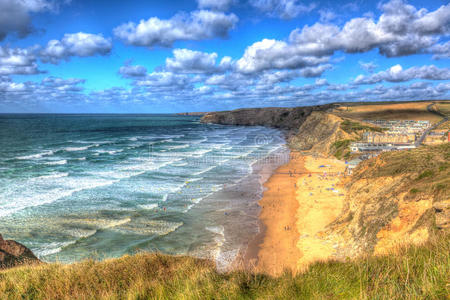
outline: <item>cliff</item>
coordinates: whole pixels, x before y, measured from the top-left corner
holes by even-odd
[[[0,234],[0,269],[12,267],[26,263],[34,263],[39,262],[38,258],[33,254],[31,250],[21,244],[11,240],[4,240]]]
[[[326,111],[333,108],[334,104],[329,104],[325,105],[289,108],[262,108],[240,109],[231,111],[215,112],[211,112],[204,115],[201,121],[205,123],[211,123],[227,125],[259,126],[265,126],[290,130],[297,130],[310,114],[314,111]]]
[[[332,257],[336,258],[355,257],[360,255],[388,253],[397,248],[399,244],[420,244],[426,242],[430,236],[437,231],[449,231],[450,224],[450,170],[448,160],[450,156],[450,144],[444,144],[437,146],[423,147],[408,151],[389,152],[381,154],[377,157],[363,162],[356,168],[353,175],[345,180],[340,184],[347,190],[344,208],[340,216],[329,226],[327,231],[321,234],[323,241],[334,245],[335,251]]]
[[[355,133],[348,133],[341,128],[341,125],[345,120],[333,114],[322,112],[312,112],[302,123],[297,132],[289,138],[289,145],[291,149],[302,151],[311,151],[326,156],[328,156],[334,153],[333,145],[338,141],[347,140],[359,139],[359,135]]]
[[[450,224],[450,167],[448,161],[450,157],[450,144],[445,144],[440,146],[422,147],[413,150],[384,153],[375,158],[365,161],[359,165],[352,176],[340,181],[338,188],[345,191],[344,206],[340,215],[315,237],[331,251],[323,259],[336,259],[353,258],[363,255],[385,253],[397,248],[399,243],[411,244],[420,244],[428,240],[434,231],[448,231]],[[289,129],[288,144],[291,149],[322,156],[351,157],[347,147],[351,141],[360,139],[362,132],[367,130],[380,131],[381,129],[347,117],[339,116],[329,110],[333,107],[317,106],[318,107],[254,109],[206,114],[202,121],[223,124],[246,125],[261,125]]]

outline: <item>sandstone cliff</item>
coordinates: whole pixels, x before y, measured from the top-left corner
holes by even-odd
[[[32,253],[33,252],[21,244],[11,240],[4,240],[0,234],[0,269],[5,268],[13,267],[21,264],[28,263],[34,263],[39,262],[38,258]]]
[[[337,116],[329,113],[321,112],[312,112],[300,126],[297,133],[292,135],[289,139],[289,145],[292,149],[300,151],[312,151],[312,152],[327,156],[331,155],[333,151],[333,144],[339,141],[346,140],[359,139],[359,136],[355,133],[347,133],[341,128],[341,124],[344,120]]]
[[[336,250],[334,254],[335,258],[353,257],[365,254],[379,254],[391,251],[401,244],[419,244],[425,242],[433,231],[438,230],[448,231],[450,227],[450,166],[448,162],[450,155],[450,144],[444,144],[439,146],[423,147],[410,151],[404,151],[385,153],[373,159],[365,161],[358,166],[352,177],[346,179],[342,184],[347,190],[344,209],[336,221],[329,225],[329,229],[323,237],[323,241],[332,241]]]
[[[412,243],[419,244],[425,242],[434,230],[448,231],[450,226],[450,166],[448,162],[450,155],[450,144],[445,144],[440,146],[422,147],[414,150],[385,153],[375,158],[365,161],[359,165],[352,176],[344,179],[337,188],[346,190],[343,210],[335,221],[328,225],[326,230],[317,235],[319,241],[331,249],[333,254],[322,259],[333,259],[353,258],[362,255],[383,253],[396,248],[399,243]],[[337,116],[329,111],[332,107],[319,106],[306,108],[279,108],[240,110],[229,112],[212,113],[205,115],[202,121],[222,124],[245,125],[261,125],[289,129],[288,142],[291,149],[327,156],[336,155],[336,147],[343,141],[347,142],[360,139],[363,130],[379,130],[361,122]],[[348,143],[343,143],[348,149]]]

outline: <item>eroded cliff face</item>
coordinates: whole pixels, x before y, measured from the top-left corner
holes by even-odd
[[[350,134],[341,129],[340,125],[345,120],[335,115],[324,112],[312,112],[300,126],[297,133],[292,135],[289,139],[289,146],[293,149],[299,151],[309,151],[330,157],[333,143],[341,140],[354,139],[360,138],[355,134]]]
[[[210,123],[227,125],[260,126],[265,126],[297,131],[309,115],[314,111],[326,111],[332,108],[333,104],[326,104],[328,105],[288,108],[266,108],[240,109],[231,111],[215,112],[208,113],[202,117],[201,121],[205,123]]]
[[[450,144],[435,147],[424,147],[409,151],[385,153],[373,159],[363,162],[355,171],[352,177],[345,179],[341,184],[347,190],[344,208],[340,216],[328,226],[328,230],[323,235],[324,241],[331,241],[335,246],[334,258],[356,257],[360,255],[385,253],[393,250],[400,244],[419,244],[425,242],[434,230],[449,230],[450,226],[450,178],[449,165],[447,161],[450,156]]]

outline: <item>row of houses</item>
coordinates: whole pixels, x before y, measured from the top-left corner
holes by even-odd
[[[389,130],[381,132],[368,131],[364,133],[362,141],[350,143],[350,150],[352,154],[360,154],[358,158],[352,160],[347,162],[347,174],[352,174],[354,168],[362,161],[378,155],[383,152],[389,151],[406,150],[416,148],[415,143],[424,132],[432,126],[431,122],[427,120],[422,120],[418,121],[412,120],[365,120],[364,122],[375,125]]]

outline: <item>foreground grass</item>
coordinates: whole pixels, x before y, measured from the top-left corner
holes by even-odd
[[[0,272],[0,299],[256,299],[333,299],[337,298],[354,299],[449,299],[450,291],[450,235],[440,235],[424,245],[400,248],[396,254],[386,256],[366,258],[351,262],[335,262],[317,263],[311,266],[307,272],[294,276],[288,273],[276,278],[244,271],[238,271],[227,273],[218,273],[211,262],[187,257],[178,257],[155,254],[140,254],[100,262],[86,261],[70,265],[50,264],[17,268]]]

